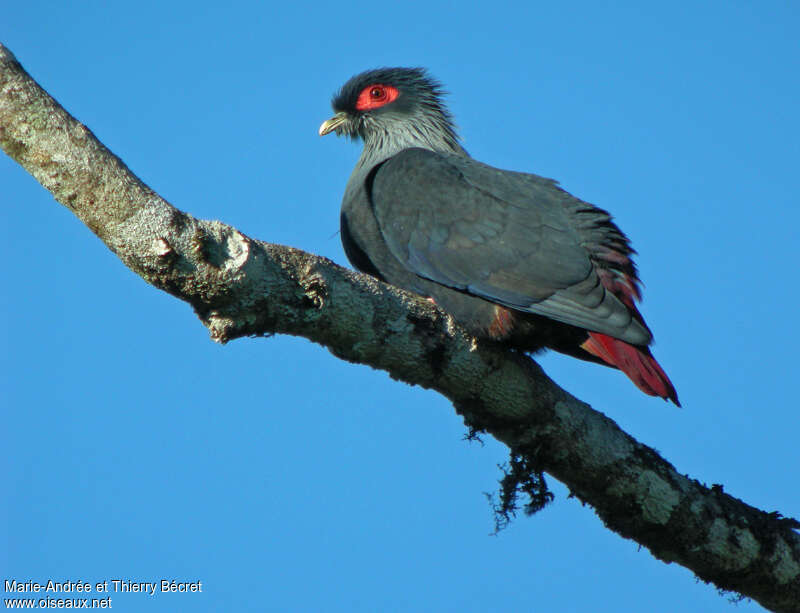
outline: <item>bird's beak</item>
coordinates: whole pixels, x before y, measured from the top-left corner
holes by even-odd
[[[337,113],[331,118],[322,123],[319,129],[319,135],[322,136],[326,135],[335,130],[348,120],[346,113],[342,112]]]

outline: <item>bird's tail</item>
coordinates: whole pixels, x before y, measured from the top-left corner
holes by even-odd
[[[589,337],[581,346],[584,350],[625,373],[640,390],[649,395],[656,396],[671,400],[676,406],[680,406],[675,388],[664,371],[652,355],[648,348],[635,346],[602,333],[590,332]]]

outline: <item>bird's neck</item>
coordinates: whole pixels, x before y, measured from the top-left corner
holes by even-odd
[[[410,123],[406,122],[376,126],[363,134],[364,147],[360,158],[356,167],[371,168],[402,151],[411,148],[421,148],[444,153],[452,153],[469,157],[465,149],[460,145],[457,133],[451,124],[438,120],[429,119]]]

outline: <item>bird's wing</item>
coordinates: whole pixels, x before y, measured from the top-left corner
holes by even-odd
[[[554,181],[533,175],[499,170],[464,157],[414,148],[405,150],[380,165],[371,176],[370,195],[379,226],[392,254],[420,277],[517,309],[609,335],[636,345],[647,345],[652,338],[632,302],[639,294],[628,242],[606,213],[567,194]]]

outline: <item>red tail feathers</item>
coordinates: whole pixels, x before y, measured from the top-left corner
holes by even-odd
[[[607,335],[595,332],[589,332],[589,338],[580,346],[586,351],[624,372],[640,390],[649,395],[656,396],[671,400],[674,404],[680,407],[676,391],[669,378],[646,347],[638,347]]]

